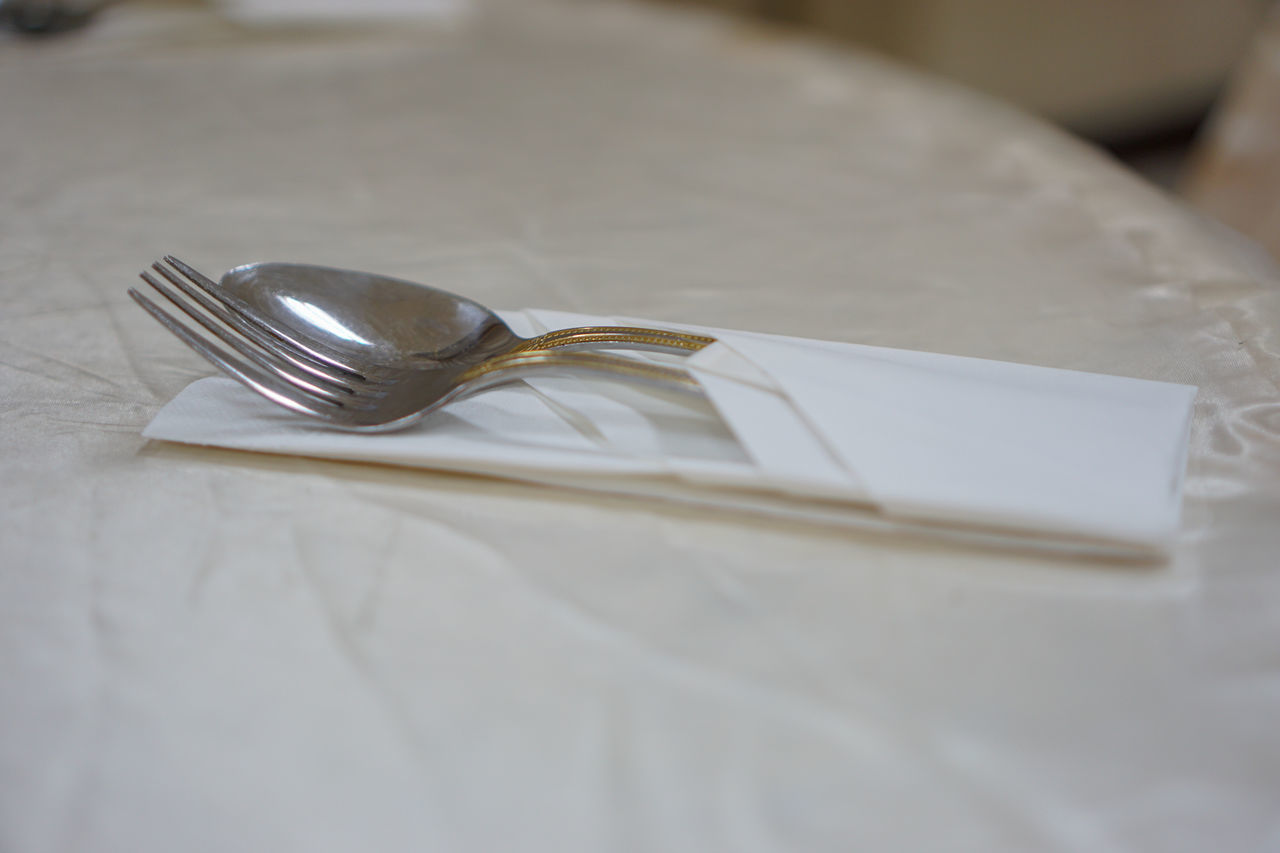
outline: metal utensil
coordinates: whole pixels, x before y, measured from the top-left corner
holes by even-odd
[[[460,398],[535,375],[558,374],[604,376],[686,394],[700,394],[700,386],[683,370],[602,353],[556,351],[577,345],[602,345],[601,341],[573,340],[578,330],[546,342],[553,348],[527,348],[532,341],[517,337],[491,312],[468,300],[434,291],[450,299],[429,304],[441,312],[425,325],[431,336],[406,336],[403,322],[409,283],[365,275],[366,289],[334,301],[339,292],[323,285],[316,290],[289,288],[276,300],[269,286],[284,265],[253,265],[228,272],[232,286],[227,289],[170,255],[141,274],[146,282],[238,355],[232,355],[133,288],[128,293],[154,318],[219,369],[275,403],[342,429],[371,432],[399,429]],[[584,337],[615,336],[610,346],[627,345],[688,351],[699,341],[671,342],[684,338],[700,338],[651,330],[606,328],[605,332],[586,331]],[[330,284],[363,275],[309,267],[330,274],[319,277]],[[261,308],[284,305],[291,314],[275,315]],[[622,338],[666,337],[661,343]],[[360,292],[371,300],[367,305],[358,301]]]
[[[714,341],[710,337],[649,328],[600,326],[565,329],[526,339],[515,334],[493,311],[469,299],[429,286],[369,273],[293,263],[256,263],[237,267],[224,274],[216,287],[225,302],[320,358],[346,358],[357,352],[364,361],[402,366],[433,362],[441,358],[478,360],[502,353],[555,348],[566,349],[619,348],[691,353]]]

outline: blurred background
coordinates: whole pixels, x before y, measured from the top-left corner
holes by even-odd
[[[1280,258],[1280,4],[1273,0],[661,0],[670,3],[715,9],[770,28],[779,28],[879,53],[1018,105],[1100,145],[1158,185],[1184,196],[1200,209],[1251,235]]]
[[[1280,258],[1280,0],[561,0],[565,3],[653,3],[723,17],[763,38],[798,37],[877,54],[1016,105],[1106,149],[1155,184],[1183,197],[1198,209],[1242,231]],[[203,5],[229,11],[265,13],[283,17],[329,16],[349,20],[400,15],[460,15],[482,0],[169,0],[169,5]],[[40,34],[81,29],[108,6],[135,4],[131,0],[0,0],[0,20],[12,31]]]
[[[684,3],[712,7],[775,25],[788,26],[886,54],[1015,103],[1085,135],[1115,146],[1133,144],[1196,124],[1212,103],[1266,16],[1270,0],[678,0]]]

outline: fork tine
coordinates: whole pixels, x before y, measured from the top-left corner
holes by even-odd
[[[263,349],[316,377],[344,388],[353,380],[364,379],[360,374],[316,362],[308,353],[265,333],[244,314],[229,307],[225,299],[212,299],[204,290],[196,288],[160,263],[154,263],[151,268],[158,273],[211,314]],[[200,276],[198,272],[191,270],[193,274]]]
[[[298,387],[283,381],[270,374],[264,373],[237,359],[185,325],[136,289],[131,287],[127,293],[148,313],[187,345],[225,373],[273,402],[299,413],[332,422],[341,417],[343,406],[311,395]]]
[[[192,282],[209,297],[237,316],[252,324],[258,329],[276,339],[283,345],[319,364],[359,378],[366,378],[362,371],[339,356],[298,340],[295,336],[266,317],[237,300],[229,297],[215,281],[173,255],[165,255],[163,260]]]
[[[342,402],[344,394],[349,398],[355,392],[346,386],[320,379],[310,374],[299,374],[290,369],[290,364],[275,359],[270,353],[261,351],[238,339],[228,331],[218,326],[209,318],[144,270],[139,276],[154,289],[224,343],[262,369],[307,392],[333,402]]]

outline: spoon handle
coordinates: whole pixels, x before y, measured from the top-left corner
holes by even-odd
[[[618,347],[685,354],[696,352],[715,342],[714,338],[702,335],[639,327],[589,326],[557,330],[528,339],[511,352],[544,351],[554,349],[568,350],[595,349]]]
[[[677,393],[701,396],[703,392],[700,383],[684,370],[634,359],[600,353],[574,352],[558,352],[538,350],[506,353],[477,364],[459,377],[460,385],[468,395],[502,384],[533,376],[553,373],[590,376],[623,380]]]

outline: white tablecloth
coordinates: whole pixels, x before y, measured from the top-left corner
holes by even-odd
[[[0,42],[0,466],[0,848],[7,851],[646,850],[1262,850],[1280,846],[1280,278],[1252,246],[1190,213],[1094,151],[1010,110],[867,58],[775,38],[655,4],[492,1],[458,20],[390,27],[241,29],[198,7],[120,5],[85,32],[57,40]],[[124,296],[140,268],[167,251],[215,272],[248,260],[302,260],[425,280],[488,304],[650,317],[1127,375],[1200,385],[1182,535],[1169,561],[1139,566],[950,546],[443,474],[146,443],[139,432],[163,403],[208,369]]]

